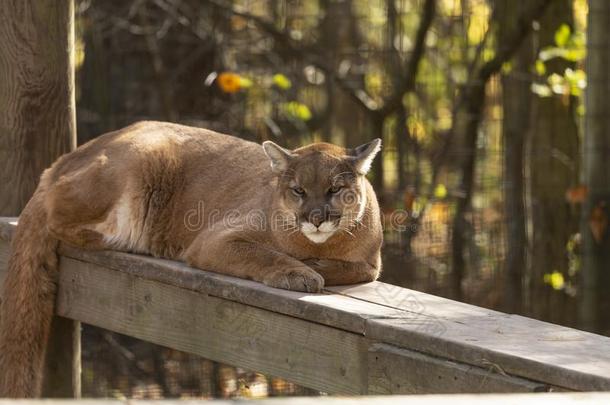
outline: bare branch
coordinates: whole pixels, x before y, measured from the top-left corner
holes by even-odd
[[[404,67],[403,72],[392,95],[386,100],[379,114],[384,117],[394,112],[399,108],[405,93],[410,92],[414,90],[417,75],[420,63],[425,53],[425,42],[436,12],[436,0],[427,0],[423,8],[423,12],[416,35],[415,42],[411,56]]]

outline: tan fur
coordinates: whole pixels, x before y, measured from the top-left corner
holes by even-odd
[[[154,256],[184,261],[195,267],[262,282],[270,286],[318,293],[325,284],[347,284],[375,280],[379,274],[382,233],[376,197],[371,186],[361,173],[353,152],[330,144],[314,144],[291,152],[283,170],[272,170],[269,159],[260,145],[206,130],[167,123],[143,122],[97,138],[60,159],[43,174],[39,187],[22,214],[13,240],[0,317],[0,397],[34,397],[40,395],[42,367],[54,304],[58,241],[88,249],[112,249],[150,254]],[[315,213],[317,207],[333,207],[326,224],[341,227],[323,243],[314,243],[303,234],[300,223],[308,221],[306,214]],[[294,190],[297,184],[307,190],[307,197],[300,197]],[[332,195],[328,187],[339,188],[340,192]]]

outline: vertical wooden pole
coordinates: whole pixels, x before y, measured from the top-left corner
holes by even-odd
[[[583,150],[584,180],[589,192],[584,207],[581,228],[583,243],[582,253],[583,257],[581,274],[582,280],[580,307],[581,327],[591,331],[606,332],[610,329],[610,298],[608,292],[610,281],[610,228],[607,221],[610,216],[610,162],[609,158],[610,144],[610,104],[608,98],[610,87],[610,40],[607,34],[610,21],[610,3],[606,0],[589,0],[589,6],[587,44],[587,76],[585,130]]]
[[[18,216],[35,190],[42,171],[48,167],[61,155],[74,149],[76,145],[74,82],[74,0],[2,0],[0,7],[0,216]],[[47,361],[43,396],[62,397],[78,397],[80,393],[80,324],[57,317],[53,322],[52,334]]]
[[[35,190],[42,172],[61,155],[75,148],[76,143],[73,56],[74,35],[73,31],[74,9],[72,0],[3,0],[0,4],[0,92],[0,215],[17,217]]]

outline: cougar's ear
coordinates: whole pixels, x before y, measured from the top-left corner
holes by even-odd
[[[350,159],[355,168],[358,173],[362,175],[366,175],[370,169],[373,161],[378,152],[381,150],[381,138],[376,138],[370,142],[357,147],[352,150]]]
[[[267,156],[270,160],[272,171],[275,173],[281,173],[285,171],[288,167],[290,162],[294,157],[291,151],[280,146],[271,141],[265,141],[262,145],[264,151]]]

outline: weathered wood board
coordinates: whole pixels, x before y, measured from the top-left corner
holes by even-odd
[[[411,395],[377,396],[339,397],[328,396],[316,397],[293,397],[254,399],[245,400],[241,399],[225,400],[134,400],[100,399],[78,400],[27,400],[28,405],[242,405],[246,402],[253,405],[319,405],[389,405],[398,404],[421,405],[487,405],[491,404],[514,405],[597,405],[610,403],[610,393],[538,393],[534,394],[468,394],[446,395]],[[26,403],[22,401],[0,399],[0,405],[18,405]]]
[[[363,336],[292,317],[230,301],[221,299],[106,269],[96,265],[63,257],[57,311],[60,315],[162,345],[203,356],[207,358],[279,376],[321,391],[346,394],[362,394],[365,378],[366,348]]]
[[[531,392],[544,392],[550,388],[543,384],[504,374],[497,373],[493,370],[455,362],[443,358],[439,358],[385,344],[374,344],[369,350],[368,373],[368,394],[446,394],[467,392],[472,393]]]
[[[58,315],[220,361],[282,377],[330,393],[353,394],[376,393],[510,392],[567,389],[575,390],[610,389],[610,339],[530,319],[489,310],[382,283],[328,288],[324,294],[307,294],[275,289],[250,281],[198,270],[176,262],[117,252],[85,252],[61,246]],[[0,219],[0,277],[4,270],[14,219]]]
[[[610,390],[610,338],[515,315],[506,314],[407,289],[376,282],[365,285],[336,287],[329,289],[346,296],[377,304],[383,303],[392,309],[405,309],[413,314],[402,319],[371,319],[367,324],[366,334],[369,338],[483,368],[493,367],[500,372],[512,374],[551,385],[574,390]]]

